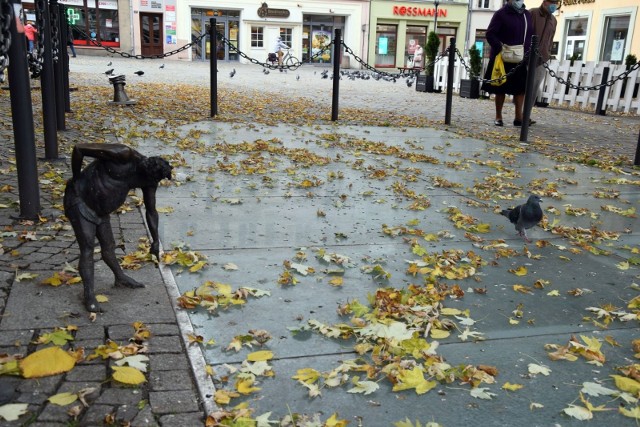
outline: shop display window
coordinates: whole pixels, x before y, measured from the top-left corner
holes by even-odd
[[[397,25],[377,25],[376,28],[375,61],[375,67],[394,67],[397,47]]]
[[[621,64],[625,58],[625,47],[627,42],[630,19],[630,15],[624,16],[610,16],[606,17],[604,31],[604,41],[601,52],[600,59],[604,61],[610,61],[616,64]]]

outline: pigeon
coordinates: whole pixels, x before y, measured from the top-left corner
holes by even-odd
[[[232,78],[233,78],[236,73],[236,69],[234,67],[233,69],[230,73],[229,75],[231,79]]]
[[[137,75],[139,76],[142,76],[144,73],[145,72],[140,70],[133,73]]]
[[[163,64],[159,66],[160,69],[164,69],[165,65],[166,64]]]
[[[265,68],[263,68],[263,72],[266,76],[267,75],[271,72]]]
[[[530,242],[526,234],[526,230],[538,224],[542,220],[543,213],[539,203],[542,201],[540,197],[536,195],[531,195],[528,199],[526,203],[515,207],[515,208],[502,210],[501,214],[509,219],[511,223],[515,224],[515,227],[521,237],[523,237],[526,242]]]
[[[108,76],[111,76],[113,74],[114,70],[115,69],[111,69],[107,70],[104,74]]]
[[[110,61],[107,65],[107,66],[111,66],[112,65],[112,61]]]
[[[296,75],[296,80],[299,81],[300,79],[300,75]]]

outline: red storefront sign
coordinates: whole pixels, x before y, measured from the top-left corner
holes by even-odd
[[[410,7],[402,6],[393,6],[393,15],[408,16],[414,16],[435,17],[435,8],[426,8],[416,7],[408,6]],[[438,9],[438,17],[447,17],[447,9]]]

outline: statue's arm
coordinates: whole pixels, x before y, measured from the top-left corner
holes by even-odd
[[[159,260],[159,241],[158,228],[159,216],[156,207],[156,194],[157,186],[142,187],[143,196],[146,212],[146,218],[152,240],[150,252]]]
[[[73,177],[77,178],[81,172],[83,160],[85,156],[100,159],[115,161],[124,163],[129,161],[142,160],[144,156],[132,148],[123,144],[119,144],[115,143],[109,144],[81,143],[76,145],[72,152],[72,167]]]

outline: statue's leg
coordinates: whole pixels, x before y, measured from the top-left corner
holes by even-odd
[[[132,288],[137,288],[144,287],[144,285],[125,275],[115,255],[115,241],[110,223],[108,218],[100,224],[97,229],[97,236],[101,246],[102,258],[112,271],[114,273],[116,286],[124,286]]]
[[[93,252],[95,244],[96,226],[82,217],[77,209],[70,209],[66,214],[72,224],[80,250],[79,267],[79,272],[82,279],[84,290],[84,303],[87,310],[91,312],[97,312],[101,310],[95,297],[94,284],[94,269]]]

